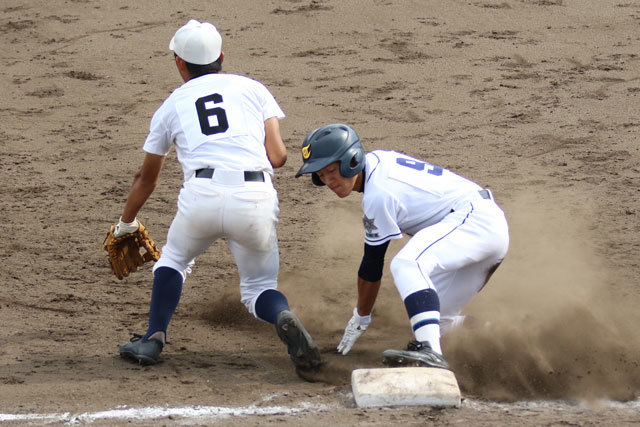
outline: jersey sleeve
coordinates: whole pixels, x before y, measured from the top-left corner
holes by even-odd
[[[256,82],[258,87],[259,94],[262,101],[263,120],[265,121],[270,118],[275,117],[281,119],[285,117],[285,115],[283,111],[272,94],[262,83]]]
[[[148,153],[153,154],[166,156],[169,152],[171,147],[171,133],[166,123],[165,106],[167,104],[163,104],[154,114],[151,120],[149,133],[143,146],[143,150]]]
[[[400,211],[399,201],[392,194],[385,192],[377,192],[371,197],[367,197],[363,198],[363,223],[365,230],[365,243],[374,246],[380,245],[392,239],[398,239],[402,238],[402,233],[397,222],[398,214]]]

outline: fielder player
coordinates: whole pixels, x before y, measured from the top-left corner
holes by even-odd
[[[168,325],[180,299],[183,284],[196,258],[207,250],[215,240],[225,237],[235,259],[240,277],[241,301],[255,317],[276,325],[277,334],[287,346],[290,357],[297,368],[306,370],[319,367],[321,361],[317,345],[296,316],[290,310],[286,297],[277,290],[279,259],[276,226],[279,211],[277,195],[272,183],[273,168],[284,166],[287,157],[279,127],[279,119],[285,116],[273,96],[263,84],[244,76],[220,73],[224,55],[221,49],[221,36],[212,24],[191,20],[176,32],[169,45],[174,54],[175,64],[184,84],[174,90],[154,114],[143,149],[146,153],[142,167],[137,173],[115,233],[116,237],[138,229],[137,214],[156,186],[166,156],[174,144],[184,175],[184,184],[179,193],[177,213],[169,229],[162,255],[153,268],[154,278],[150,307],[148,331],[142,336],[137,334],[127,343],[119,347],[120,354],[144,364],[155,364],[165,344]]]
[[[337,349],[345,356],[370,324],[372,311],[380,286],[385,256],[390,240],[400,238],[405,234],[412,237],[391,261],[390,268],[397,289],[404,303],[415,338],[405,350],[387,350],[383,352],[383,363],[390,365],[419,365],[450,369],[441,351],[440,336],[463,324],[465,317],[460,312],[483,287],[500,264],[508,250],[508,226],[503,212],[494,200],[491,191],[447,170],[398,152],[378,150],[365,154],[357,134],[349,125],[331,124],[310,132],[304,140],[302,147],[303,164],[295,176],[311,173],[313,183],[318,186],[326,185],[342,199],[355,191],[362,193],[363,220],[365,232],[364,254],[358,272],[358,300]]]

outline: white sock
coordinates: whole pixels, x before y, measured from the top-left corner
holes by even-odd
[[[415,339],[422,342],[426,341],[430,343],[432,350],[439,354],[443,354],[442,353],[440,342],[440,328],[439,324],[430,324],[423,326],[414,331]]]

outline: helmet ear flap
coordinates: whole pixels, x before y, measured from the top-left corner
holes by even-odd
[[[317,174],[317,173],[314,172],[310,175],[312,175],[312,181],[314,185],[319,186],[323,186],[325,185],[321,180]]]
[[[354,145],[349,148],[343,155],[340,161],[340,174],[344,177],[350,178],[356,175],[363,170],[364,166],[364,151],[359,141],[357,141]]]

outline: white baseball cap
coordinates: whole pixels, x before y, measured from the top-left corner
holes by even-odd
[[[194,64],[201,65],[209,64],[215,61],[220,57],[222,40],[220,35],[215,26],[207,22],[200,22],[192,18],[189,22],[177,30],[170,42],[169,49],[187,62]]]

